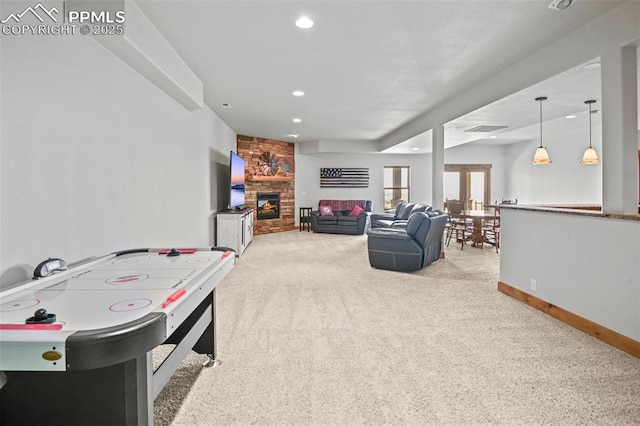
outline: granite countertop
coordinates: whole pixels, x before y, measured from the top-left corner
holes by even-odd
[[[571,215],[575,215],[606,218],[630,220],[640,221],[640,214],[626,214],[604,213],[601,212],[601,206],[595,205],[534,205],[512,204],[504,204],[499,206],[493,205],[490,207],[498,207],[501,209],[509,209],[531,211],[554,213]]]

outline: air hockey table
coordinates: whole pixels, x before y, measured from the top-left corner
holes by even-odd
[[[235,253],[227,248],[210,247],[205,249],[137,249],[118,252],[84,261],[52,274],[0,292],[0,424],[106,424],[129,425],[153,424],[153,402],[190,350],[209,355],[209,365],[216,365],[216,287],[235,265]],[[153,364],[153,349],[164,344],[175,345],[172,351],[156,369]]]

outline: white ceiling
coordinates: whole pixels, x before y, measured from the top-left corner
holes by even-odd
[[[237,133],[294,142],[322,140],[335,141],[376,141],[427,111],[536,51],[556,38],[577,28],[621,3],[617,1],[576,0],[568,9],[557,11],[547,8],[548,0],[518,0],[312,1],[248,1],[138,0],[140,7],[202,81],[207,105]],[[543,105],[545,120],[587,110],[584,100],[595,99],[600,102],[600,70],[588,70],[581,66],[452,121],[445,126],[447,147],[476,140],[487,143],[513,143],[529,137],[513,130],[529,127],[540,119],[536,96],[550,97]],[[429,132],[384,151],[422,153],[430,151],[431,136]],[[490,133],[499,137],[489,140],[487,134],[463,132],[476,125],[501,125],[509,128]],[[293,22],[304,14],[315,21],[315,26],[306,30],[297,28]],[[304,90],[304,97],[292,97],[293,90]],[[233,108],[223,108],[222,103],[229,103]],[[291,122],[296,117],[302,119],[301,123]]]
[[[445,126],[445,144],[447,148],[467,143],[494,145],[504,145],[539,138],[540,105],[535,99],[544,95],[548,98],[542,105],[545,128],[551,129],[548,122],[553,121],[553,132],[556,134],[574,130],[576,125],[583,126],[588,118],[588,107],[584,102],[591,99],[597,101],[592,106],[592,111],[600,110],[601,90],[600,69],[591,67],[595,62],[589,61],[563,73],[529,87],[449,122]],[[417,136],[386,150],[385,153],[422,153],[431,151],[431,131]],[[477,126],[508,126],[507,128],[484,133],[466,131]],[[575,116],[576,120],[565,118],[571,115]],[[419,151],[413,151],[417,147]]]

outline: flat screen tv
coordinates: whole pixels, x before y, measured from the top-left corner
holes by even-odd
[[[245,163],[243,159],[231,150],[230,155],[230,194],[229,209],[241,210],[245,208]]]

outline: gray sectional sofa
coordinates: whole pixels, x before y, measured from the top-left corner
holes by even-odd
[[[432,210],[431,206],[423,204],[400,202],[393,211],[388,211],[384,213],[373,213],[371,216],[371,229],[382,228],[406,228],[407,222],[409,218],[413,213],[430,211]]]

